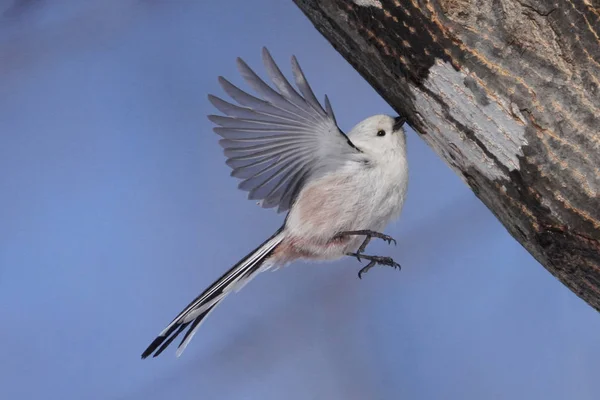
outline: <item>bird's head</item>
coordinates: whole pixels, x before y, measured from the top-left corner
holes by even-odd
[[[348,135],[350,139],[356,146],[369,152],[378,153],[384,153],[390,151],[405,151],[406,145],[406,136],[404,126],[406,119],[403,117],[393,117],[386,115],[375,115],[360,122],[350,131]]]

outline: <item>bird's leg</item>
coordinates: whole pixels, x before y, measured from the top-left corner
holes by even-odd
[[[391,257],[373,256],[356,253],[348,253],[345,255],[356,257],[360,262],[361,258],[365,259],[370,261],[368,265],[362,268],[358,273],[358,277],[362,280],[362,274],[366,272],[376,265],[381,265],[392,266],[390,267],[401,269],[400,264],[396,263]]]
[[[358,230],[354,231],[344,231],[339,233],[334,236],[334,238],[340,238],[346,236],[361,235],[365,235],[365,239],[357,251],[357,257],[360,261],[359,255],[363,253],[370,241],[373,237],[381,239],[388,242],[390,245],[393,241],[395,245],[397,241],[390,236],[377,232],[370,230]]]
[[[385,265],[400,269],[400,264],[396,263],[391,257],[373,256],[363,254],[363,253],[373,237],[384,240],[390,245],[393,241],[395,245],[397,241],[390,236],[371,230],[356,230],[354,231],[346,231],[340,232],[334,236],[334,240],[340,238],[347,236],[353,236],[364,235],[365,239],[355,253],[346,253],[346,255],[356,257],[359,262],[365,259],[370,261],[368,265],[364,267],[359,271],[358,275],[362,280],[362,274],[366,272],[376,265]]]
[[[371,240],[372,237],[370,236],[366,236],[365,239],[357,251],[357,254],[362,254],[365,250],[367,246]]]

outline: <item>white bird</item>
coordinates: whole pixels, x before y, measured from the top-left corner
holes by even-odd
[[[263,99],[248,94],[220,76],[219,81],[225,92],[240,105],[235,105],[209,94],[209,101],[226,116],[209,115],[209,119],[218,126],[213,130],[223,138],[220,142],[234,177],[243,179],[238,188],[249,192],[249,199],[257,200],[265,208],[278,207],[278,212],[289,211],[282,227],[262,244],[236,264],[187,306],[158,336],[142,354],[142,358],[159,355],[182,331],[188,329],[177,349],[177,356],[181,355],[202,322],[227,295],[239,289],[261,272],[278,268],[298,259],[335,260],[347,255],[371,261],[359,272],[359,276],[377,264],[401,267],[390,258],[365,255],[363,251],[373,236],[394,243],[392,237],[379,233],[392,220],[399,216],[405,199],[408,180],[406,149],[405,118],[376,115],[361,121],[346,135],[338,128],[330,102],[325,95],[325,108],[318,102],[295,57],[291,59],[293,76],[299,91],[295,90],[278,68],[267,49],[263,47],[262,58],[268,74],[277,90],[270,87],[254,73],[242,59],[237,58],[237,64],[243,78]]]

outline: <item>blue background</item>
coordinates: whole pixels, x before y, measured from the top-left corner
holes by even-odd
[[[36,1],[0,1],[0,344],[0,399],[466,399],[597,399],[600,392],[600,316],[543,269],[505,230],[472,193],[412,131],[408,134],[410,182],[404,214],[385,231],[398,239],[398,247],[373,242],[371,252],[391,255],[403,265],[402,271],[379,267],[357,280],[358,263],[350,258],[329,264],[295,264],[278,272],[262,274],[241,292],[228,298],[209,318],[180,359],[171,348],[159,358],[141,361],[138,355],[174,315],[212,281],[279,227],[284,216],[258,207],[236,187],[206,115],[215,112],[206,98],[208,93],[223,94],[216,80],[219,74],[241,85],[234,58],[240,55],[264,77],[259,50],[265,44],[289,77],[289,57],[295,53],[320,99],[327,92],[344,131],[371,114],[394,113],[366,82],[342,59],[290,1]]]

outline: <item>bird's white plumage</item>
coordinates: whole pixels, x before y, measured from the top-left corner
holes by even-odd
[[[183,330],[188,329],[177,350],[177,357],[182,353],[203,321],[228,294],[239,290],[259,273],[271,268],[275,269],[297,259],[334,260],[356,250],[364,238],[359,236],[340,238],[336,234],[346,231],[367,230],[382,231],[391,219],[399,217],[405,198],[408,179],[405,132],[402,127],[405,119],[379,115],[367,118],[356,125],[347,136],[338,128],[329,99],[325,96],[325,109],[317,100],[296,59],[292,56],[292,71],[298,91],[284,77],[267,50],[263,48],[263,61],[275,89],[269,86],[239,58],[238,67],[245,80],[261,98],[248,94],[221,77],[219,81],[225,91],[239,106],[211,95],[210,102],[226,116],[210,115],[209,119],[219,126],[213,129],[218,135],[233,176],[242,180],[238,187],[249,192],[249,198],[256,200],[265,208],[278,207],[279,211],[289,210],[285,224],[272,236],[228,271],[194,300],[167,326],[142,354],[142,358],[160,354]]]

